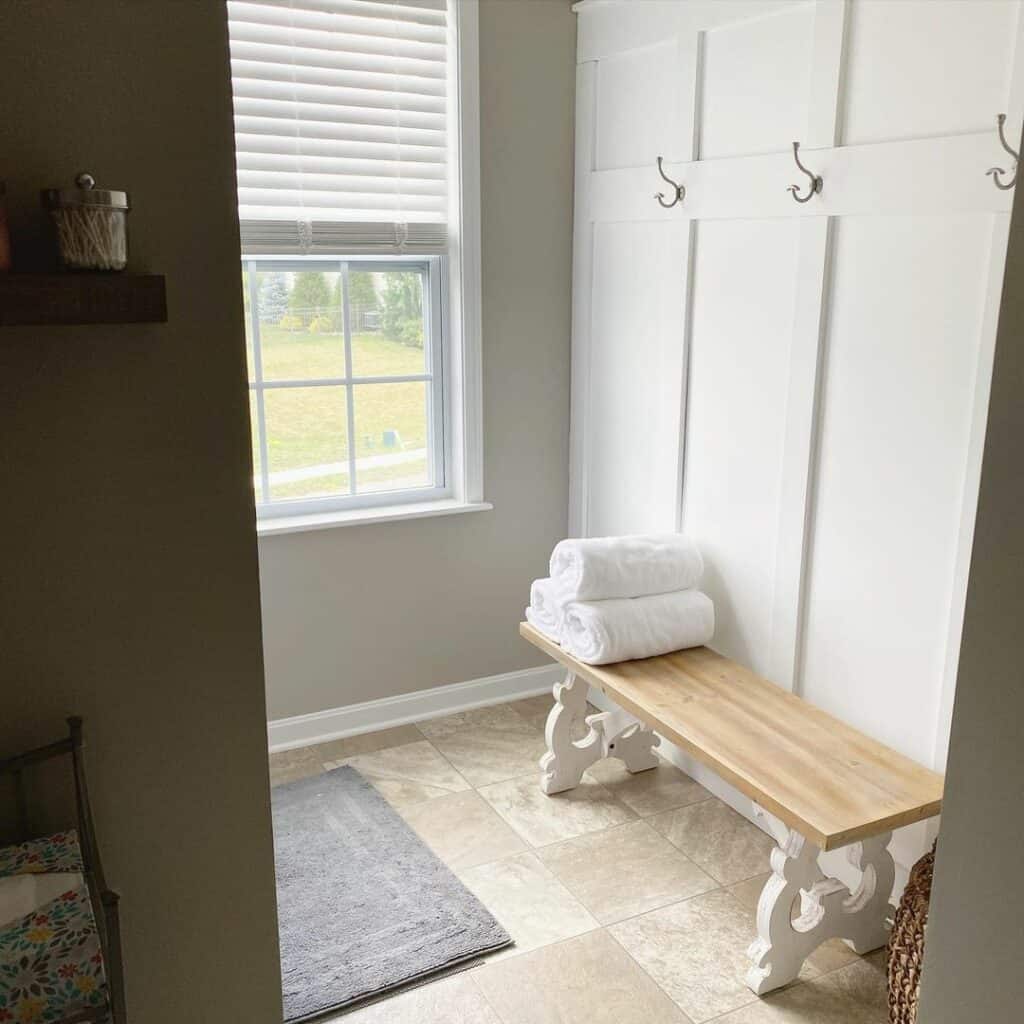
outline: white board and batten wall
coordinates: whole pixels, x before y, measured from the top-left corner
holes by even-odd
[[[708,568],[705,584],[717,607],[716,648],[921,763],[943,770],[956,672],[1012,192],[997,190],[986,170],[1015,164],[998,142],[997,114],[1006,113],[1009,144],[1017,148],[1024,109],[1024,26],[1018,0],[582,0],[578,12],[571,526],[577,536],[681,529],[700,543]],[[792,159],[795,139],[804,163],[825,180],[822,193],[799,205],[785,188],[809,184]],[[927,827],[917,826],[893,842],[898,861],[908,867],[927,842]],[[667,174],[687,187],[684,202],[666,210],[653,195],[673,192],[656,171],[660,155]]]

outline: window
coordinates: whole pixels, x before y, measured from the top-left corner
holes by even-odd
[[[317,500],[347,497],[372,498],[397,491],[415,492],[418,500],[449,496],[445,462],[443,364],[441,338],[440,256],[413,261],[383,257],[368,261],[315,259],[299,262],[248,258],[244,263],[257,494],[261,504],[280,505],[290,511],[315,509]]]
[[[476,163],[475,4],[464,0],[228,0],[256,505],[261,519],[437,500],[480,501],[479,433],[478,186]]]

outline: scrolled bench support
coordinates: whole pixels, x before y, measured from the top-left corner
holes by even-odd
[[[758,937],[747,951],[753,962],[746,979],[747,987],[760,996],[795,980],[805,960],[820,944],[832,938],[843,938],[859,955],[883,946],[888,938],[889,901],[895,877],[895,864],[887,848],[892,832],[885,832],[847,847],[848,861],[861,872],[860,884],[852,891],[836,879],[825,876],[818,865],[819,848],[757,806],[757,814],[766,820],[779,845],[771,853],[772,872],[762,892],[757,909]],[[800,899],[800,914],[794,918],[792,912],[796,899]]]
[[[612,756],[623,760],[628,770],[633,773],[657,767],[659,761],[652,749],[658,741],[658,737],[635,718],[620,710],[586,716],[588,685],[570,670],[563,682],[556,684],[553,689],[555,704],[548,717],[545,734],[548,749],[541,759],[541,788],[548,796],[574,788],[579,784],[586,769],[599,760]],[[586,722],[587,733],[581,739],[574,739],[579,724]]]

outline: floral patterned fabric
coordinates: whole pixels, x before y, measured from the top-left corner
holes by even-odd
[[[68,892],[0,931],[0,1022],[18,1024],[45,1024],[58,1021],[86,1009],[108,1006],[101,949],[87,889],[82,887]]]
[[[0,849],[0,877],[32,873],[83,872],[83,865],[77,832],[72,829],[67,831]]]

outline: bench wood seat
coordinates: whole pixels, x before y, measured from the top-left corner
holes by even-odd
[[[521,635],[625,710],[706,765],[761,807],[824,850],[831,850],[940,813],[944,778],[704,646],[657,657],[603,666],[585,665],[525,622],[520,624]]]

